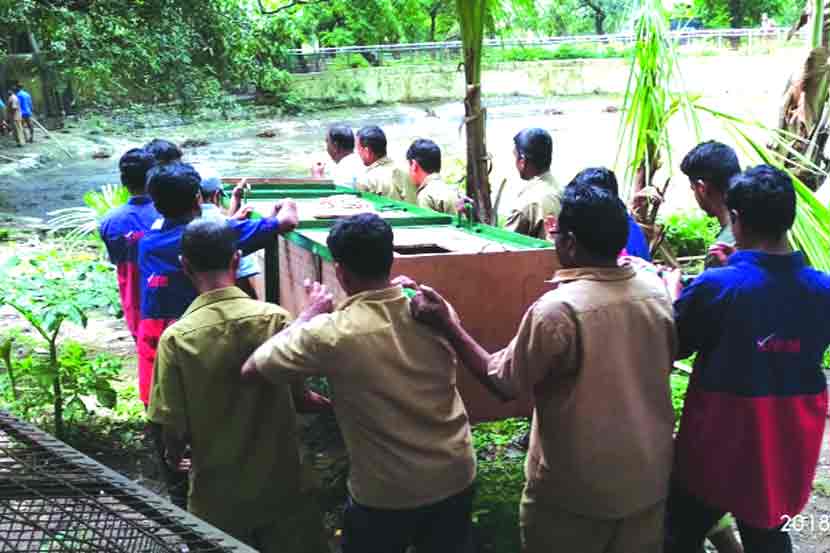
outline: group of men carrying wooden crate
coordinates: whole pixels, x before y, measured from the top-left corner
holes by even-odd
[[[550,177],[552,139],[544,130],[527,129],[514,138],[517,169],[524,183],[507,223],[515,230],[552,240],[561,265],[551,290],[530,307],[504,350],[489,353],[465,331],[464,323],[436,290],[400,275],[392,280],[393,228],[375,213],[336,220],[326,241],[347,300],[336,307],[326,287],[309,281],[307,304],[295,319],[280,307],[259,302],[236,287],[240,259],[298,226],[296,205],[286,200],[260,220],[202,218],[202,179],[173,146],[129,151],[120,160],[122,179],[133,195],[128,205],[110,216],[100,229],[118,270],[125,315],[137,342],[141,396],[160,431],[160,449],[173,484],[187,487],[189,510],[264,552],[328,552],[322,520],[298,452],[295,411],[335,411],[351,462],[341,550],[347,553],[473,552],[472,516],[476,463],[467,413],[456,386],[457,371],[468,371],[505,401],[528,391],[535,403],[520,516],[522,547],[525,552],[696,552],[724,514],[734,514],[746,552],[791,552],[791,540],[782,525],[804,507],[810,492],[825,423],[826,385],[820,360],[830,341],[830,329],[823,323],[830,306],[830,277],[808,268],[801,253],[790,251],[786,236],[795,218],[795,196],[789,175],[764,165],[741,172],[733,151],[720,143],[703,143],[682,164],[700,204],[734,233],[735,244],[718,244],[711,259],[727,266],[708,270],[680,291],[678,274],[620,254],[643,249],[610,170],[586,169],[561,191]],[[412,182],[386,156],[386,136],[375,126],[357,132],[357,153],[366,169],[362,175],[347,172],[350,131],[338,126],[327,133],[328,152],[341,170],[336,179],[360,189],[419,202],[419,191],[439,197],[440,150],[429,141],[416,141],[407,154]],[[673,361],[698,353],[677,441],[668,383]],[[326,375],[334,392],[331,401],[303,388],[304,377]],[[454,197],[435,204],[454,211]],[[189,486],[181,482],[182,468],[189,468]]]

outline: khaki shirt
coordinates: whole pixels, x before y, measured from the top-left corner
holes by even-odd
[[[417,192],[417,206],[452,215],[456,213],[456,208],[459,197],[458,193],[449,187],[441,178],[439,174],[435,173],[427,176],[420,187]]]
[[[536,404],[526,465],[526,498],[591,518],[610,519],[622,518],[638,512],[666,498],[672,461],[673,411],[670,396],[669,376],[677,344],[671,302],[661,281],[655,275],[639,274],[629,267],[560,270],[553,279],[559,287],[545,295],[528,310],[512,343],[493,357],[489,369],[492,380],[512,396],[522,389],[532,393]]]
[[[392,199],[415,203],[416,199],[416,188],[409,178],[408,174],[400,168],[388,157],[382,157],[367,167],[361,181],[358,181],[357,190],[376,194]]]
[[[254,357],[257,369],[269,378],[278,379],[287,372],[327,376],[332,389],[333,405],[350,457],[351,466],[348,485],[351,494],[360,505],[385,509],[409,509],[432,504],[457,494],[469,487],[475,478],[475,460],[467,413],[456,386],[457,358],[447,342],[411,317],[408,300],[399,286],[357,294],[347,299],[334,313],[317,317],[308,323],[277,335],[257,350]]]
[[[240,367],[256,348],[284,327],[290,319],[288,313],[276,306],[252,300],[239,289],[233,287],[213,291],[199,296],[190,306],[183,317],[165,331],[159,343],[148,414],[150,420],[187,434],[192,448],[192,462],[188,507],[196,515],[221,528],[238,528],[241,520],[253,528],[274,521],[285,508],[295,504],[302,491],[301,472],[294,406],[288,382],[279,381],[273,386],[263,383],[241,383]]]
[[[523,187],[516,198],[504,228],[517,233],[541,239],[547,239],[544,223],[546,217],[552,215],[558,217],[561,209],[560,195],[562,191],[549,171],[523,183]]]

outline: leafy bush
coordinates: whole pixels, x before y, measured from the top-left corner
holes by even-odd
[[[328,68],[335,71],[344,69],[367,68],[371,66],[365,57],[359,54],[349,53],[351,54],[338,55],[328,64]]]
[[[660,222],[665,230],[665,239],[675,255],[681,257],[705,255],[709,246],[714,243],[720,231],[719,224],[716,219],[707,216],[702,212],[693,210],[675,212],[663,218]]]
[[[28,355],[19,360],[22,368],[16,367],[17,361],[10,356],[10,345],[2,348],[4,363],[13,375],[9,378],[17,384],[20,380],[18,374],[32,374],[39,387],[51,388],[51,399],[56,437],[62,438],[64,434],[64,410],[78,395],[71,392],[79,387],[87,390],[92,384],[90,379],[75,373],[80,365],[76,350],[74,356],[66,357],[68,350],[60,344],[65,321],[69,321],[86,328],[89,311],[103,309],[117,314],[119,302],[113,267],[90,254],[67,251],[51,250],[11,258],[0,269],[0,305],[7,305],[19,313],[35,331],[47,349],[45,363],[42,357]],[[92,379],[102,394],[99,399],[112,396],[97,379]],[[19,400],[22,396],[13,387],[11,391]],[[96,371],[104,372],[105,367],[99,367]]]

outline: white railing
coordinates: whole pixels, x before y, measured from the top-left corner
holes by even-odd
[[[295,57],[314,56],[332,56],[340,54],[368,54],[381,55],[385,53],[395,54],[404,53],[426,53],[447,50],[459,50],[462,46],[460,41],[443,42],[365,45],[361,46],[327,47],[312,49],[291,49],[288,54]],[[753,29],[726,29],[706,30],[692,29],[671,31],[671,35],[677,42],[688,43],[694,41],[714,41],[721,45],[724,41],[746,40],[750,42],[755,39],[769,39],[786,40],[789,31],[785,28],[775,28],[765,29],[755,28]],[[600,44],[617,43],[624,44],[634,42],[635,36],[631,32],[602,35],[585,35],[546,37],[527,39],[485,39],[484,44],[489,47],[534,47],[557,46],[565,44]]]

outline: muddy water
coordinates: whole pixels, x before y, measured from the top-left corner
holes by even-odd
[[[41,217],[53,209],[81,205],[84,192],[118,180],[117,159],[125,150],[160,136],[180,143],[186,140],[204,140],[208,144],[185,149],[187,160],[199,166],[209,165],[225,176],[306,176],[314,161],[326,159],[323,143],[326,126],[339,121],[357,127],[376,123],[388,133],[390,157],[402,162],[408,145],[414,138],[429,137],[443,148],[445,177],[452,180],[462,177],[466,142],[462,131],[463,105],[456,103],[401,105],[327,110],[309,115],[277,118],[245,112],[250,108],[240,107],[236,114],[242,119],[230,121],[202,116],[199,122],[187,122],[175,117],[160,115],[133,118],[121,116],[115,118],[87,117],[71,121],[68,129],[45,141],[39,133],[35,147],[15,148],[8,137],[0,137],[0,156],[25,157],[20,163],[0,163],[0,209]],[[555,139],[553,173],[564,184],[579,170],[590,165],[614,166],[617,150],[621,97],[589,96],[541,99],[520,97],[487,98],[488,146],[494,160],[493,185],[514,177],[512,136],[524,127],[537,126],[549,130]],[[775,98],[719,98],[711,105],[740,115],[768,121],[774,112]],[[672,127],[675,167],[684,153],[697,141],[694,133],[679,117]],[[703,120],[703,137],[729,140],[729,136],[718,122]],[[690,204],[691,198],[686,186],[675,186],[668,202],[674,207]],[[72,153],[72,160],[55,145],[56,140]],[[92,159],[95,153],[111,155],[105,159]],[[273,131],[273,138],[257,136],[266,131]]]

